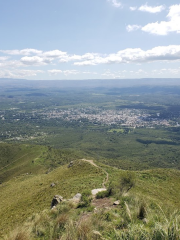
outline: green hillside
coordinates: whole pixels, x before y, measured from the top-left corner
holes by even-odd
[[[28,175],[25,174],[17,177],[15,177],[7,182],[0,185],[0,215],[3,220],[0,224],[0,233],[9,231],[13,227],[25,221],[27,217],[31,216],[33,213],[37,213],[45,209],[49,209],[53,196],[57,194],[61,195],[65,198],[69,198],[73,197],[76,193],[81,192],[86,189],[91,189],[101,187],[102,180],[104,177],[104,172],[94,167],[89,164],[82,161],[76,161],[75,167],[69,168],[65,165],[54,170],[48,174]],[[56,183],[55,187],[50,187],[51,183]]]
[[[59,166],[67,163],[81,156],[78,152],[60,149],[54,149],[50,147],[45,146],[21,144],[14,144],[0,143],[0,183],[11,179],[12,178],[26,173],[31,174],[35,174],[49,172],[53,169]]]
[[[24,145],[16,145],[0,144],[1,158],[1,170],[0,175],[2,183],[0,185],[0,237],[7,240],[48,239],[85,240],[98,239],[179,239],[180,233],[179,225],[180,221],[180,171],[172,169],[158,169],[138,171],[126,171],[97,162],[87,162],[82,160],[80,153],[54,149],[49,147]],[[80,205],[64,202],[58,206],[56,210],[50,210],[51,201],[54,195],[61,195],[65,199],[70,199],[77,193],[82,193],[86,192],[87,196],[85,195]],[[100,199],[91,199],[90,190],[102,187],[104,181],[108,192],[102,194]],[[114,207],[112,203],[116,200],[120,200],[120,205]],[[175,234],[178,236],[170,238],[168,234]],[[73,159],[73,165],[69,168],[69,164]],[[54,188],[50,185],[54,183]],[[15,232],[11,232],[15,228]]]

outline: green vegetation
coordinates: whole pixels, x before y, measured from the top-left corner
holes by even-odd
[[[16,89],[0,88],[0,200],[0,237],[7,240],[54,239],[68,240],[115,239],[159,240],[180,239],[180,190],[180,136],[180,117],[179,88],[170,87],[104,88],[78,89],[74,90],[46,88],[28,89],[20,87]],[[122,121],[102,122],[112,112],[120,109],[132,119],[131,124],[127,125]],[[62,195],[64,199],[71,199],[76,193],[82,193],[81,202],[62,201],[55,209],[50,209],[52,199],[54,195]],[[99,111],[98,117],[105,116],[101,122],[95,117],[90,120],[86,117],[67,119],[69,109],[74,109],[73,114],[80,109],[82,114],[95,114]],[[104,187],[104,183],[108,190],[98,193],[95,199],[91,195],[91,190]],[[135,113],[137,122],[146,121],[147,125],[133,126]],[[52,114],[60,111],[64,110],[62,118]],[[79,159],[94,159],[96,165]],[[112,203],[119,199],[119,205],[115,206]],[[161,124],[164,120],[165,124]],[[72,165],[68,165],[72,161]]]
[[[124,129],[111,129],[107,132],[114,133],[124,133]]]
[[[75,159],[83,157],[78,151],[58,149],[54,149],[50,147],[34,145],[27,145],[0,143],[0,183],[11,179],[14,177],[19,176],[23,174],[31,174],[46,173],[50,172],[55,168],[62,165],[66,164]]]
[[[14,89],[5,87],[0,90],[0,100],[1,104],[0,113],[0,141],[10,143],[38,145],[48,146],[65,151],[69,151],[78,156],[95,159],[103,163],[123,169],[138,170],[157,168],[169,168],[180,169],[180,148],[179,150],[180,140],[179,133],[180,129],[179,125],[180,121],[179,88],[173,86],[169,87],[145,86],[135,88],[81,88],[73,90],[72,89],[50,88],[41,88],[26,88],[18,87]],[[119,110],[135,111],[139,110],[139,122],[145,117],[141,117],[142,112],[149,115],[145,122],[153,123],[155,118],[158,123],[166,119],[171,125],[162,125],[152,124],[152,127],[138,127],[124,126],[122,122],[114,122],[111,124],[104,124],[95,120],[90,122],[87,118],[82,118],[78,120],[67,121],[65,113],[62,118],[57,117],[53,118],[49,118],[44,114],[55,111],[74,109],[83,109],[86,114],[90,113],[95,114],[97,107],[101,111]],[[108,118],[108,114],[104,116]]]
[[[85,189],[82,195],[82,203],[89,203],[81,205],[66,201],[61,203],[54,209],[47,209],[41,212],[34,214],[26,220],[21,229],[18,228],[12,232],[5,239],[12,240],[21,239],[18,235],[26,236],[22,239],[60,239],[71,240],[85,239],[89,240],[96,239],[120,239],[118,240],[129,239],[145,240],[160,239],[164,240],[175,239],[180,239],[180,212],[176,209],[180,208],[179,201],[173,204],[174,199],[179,200],[179,193],[169,193],[173,183],[178,185],[177,188],[178,190],[180,177],[179,171],[172,170],[168,170],[168,176],[166,171],[161,170],[127,173],[123,171],[104,166],[111,172],[111,176],[117,183],[114,188],[113,193],[108,200],[107,195],[102,203],[93,200],[89,201],[89,191]],[[119,186],[131,186],[133,182],[133,187],[119,195]],[[90,164],[83,162],[90,171],[97,169],[96,167],[90,166]],[[113,201],[118,199],[121,205],[113,206]],[[108,202],[108,207],[104,207],[105,202]],[[136,179],[136,183],[134,186],[134,176]],[[146,187],[148,193],[143,191]],[[145,185],[143,189],[141,184]],[[145,178],[147,180],[141,180]]]
[[[1,219],[4,219],[0,223],[0,233],[9,231],[12,227],[21,223],[27,219],[31,214],[40,212],[47,208],[49,209],[50,207],[53,196],[58,194],[62,195],[65,199],[73,197],[76,193],[101,187],[102,182],[104,177],[103,171],[89,164],[84,161],[78,161],[78,160],[74,162],[74,166],[69,168],[65,165],[55,169],[47,174],[33,174],[29,175],[25,174],[18,176],[0,185],[0,213]],[[51,183],[55,183],[55,187],[51,187]]]

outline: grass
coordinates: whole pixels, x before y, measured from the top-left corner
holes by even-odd
[[[23,234],[26,233],[24,239],[55,239],[61,236],[61,239],[101,239],[133,239],[133,234],[138,239],[156,239],[159,235],[161,239],[168,239],[169,235],[179,234],[179,215],[180,205],[179,201],[180,197],[180,171],[173,169],[158,169],[138,171],[127,171],[108,166],[95,161],[100,168],[98,168],[85,161],[76,160],[78,155],[74,155],[73,152],[66,150],[57,150],[50,147],[22,145],[14,145],[11,150],[14,154],[12,158],[12,163],[7,168],[7,178],[0,186],[0,215],[2,220],[0,223],[0,238],[14,228],[18,227],[9,239],[23,240]],[[90,190],[102,187],[102,183],[105,176],[104,169],[109,175],[109,188],[107,183],[108,191],[112,185],[114,188],[110,195],[115,199],[121,200],[119,209],[103,209],[98,212],[96,212],[91,204]],[[50,205],[54,195],[61,195],[66,199],[72,198],[78,192],[83,193],[82,201],[78,208],[73,205],[65,204],[59,206],[57,211],[50,211]],[[24,171],[32,161],[37,170],[31,174],[22,173],[18,172],[10,177],[10,169],[20,169]],[[58,165],[74,160],[73,167],[68,168],[68,164],[58,167]],[[2,146],[8,150],[11,145],[5,145]],[[81,221],[84,217],[84,213],[87,217],[86,221]],[[5,156],[5,150],[1,150],[2,156]],[[20,158],[28,152],[27,158]],[[51,183],[55,183],[55,187],[51,187]],[[30,222],[26,220],[32,215]],[[26,227],[31,232],[24,231]],[[18,159],[14,164],[13,161],[18,157]],[[23,225],[22,229],[18,226]],[[148,221],[143,223],[144,219]]]
[[[85,211],[79,212],[75,205],[72,205],[68,202],[64,202],[58,206],[53,210],[48,210],[44,211],[39,214],[33,215],[29,218],[23,226],[22,230],[17,230],[10,234],[12,237],[14,232],[14,238],[6,236],[6,240],[20,240],[37,239],[39,240],[43,239],[48,240],[52,239],[71,240],[94,240],[103,239],[112,240],[110,239],[119,240],[127,240],[131,239],[144,240],[160,239],[165,240],[180,240],[180,212],[173,212],[170,214],[166,214],[161,207],[155,204],[153,208],[149,203],[143,203],[134,195],[132,195],[127,198],[122,198],[120,206],[115,208],[107,209],[103,207],[95,211],[89,213]],[[145,218],[140,219],[138,213],[142,205],[146,212]],[[21,238],[17,238],[18,234],[25,233],[26,229],[27,234]]]
[[[167,219],[172,218],[171,215],[175,210],[180,209],[180,204],[178,200],[180,197],[179,189],[180,177],[180,172],[177,170],[163,169],[150,170],[134,172],[130,173],[130,179],[126,171],[121,170],[104,165],[100,165],[109,173],[110,182],[116,183],[115,195],[115,199],[120,199],[121,205],[117,213],[112,210],[106,210],[103,213],[103,219],[101,219],[101,214],[95,215],[91,218],[92,223],[97,216],[99,222],[94,223],[93,231],[97,231],[104,236],[108,236],[108,229],[114,229],[114,225],[116,230],[111,233],[109,239],[131,239],[130,236],[141,234],[139,228],[147,235],[149,231],[152,233],[156,228],[158,235],[161,230],[167,234],[167,229],[165,229],[165,215]],[[65,198],[72,198],[77,192],[84,193],[85,199],[91,189],[100,188],[104,177],[104,172],[100,169],[95,167],[84,161],[76,161],[72,168],[68,168],[67,165],[59,167],[48,174],[30,175],[23,175],[0,185],[1,198],[0,207],[0,213],[2,221],[0,227],[1,234],[6,233],[11,229],[23,222],[31,215],[35,213],[41,216],[43,209],[50,209],[50,204],[53,196],[57,194],[61,195]],[[93,211],[89,204],[84,204],[82,209],[73,210],[75,206],[64,206],[64,210],[60,209],[57,214],[50,211],[47,216],[54,215],[50,217],[57,217],[55,224],[53,219],[52,221],[53,226],[49,225],[49,217],[42,221],[46,222],[45,226],[40,228],[43,234],[44,230],[48,237],[52,231],[56,231],[57,225],[64,229],[64,239],[69,239],[70,234],[78,239],[78,235],[75,222],[79,221],[80,216],[85,212]],[[126,183],[133,182],[133,187],[128,191],[121,191],[122,183]],[[149,228],[148,232],[142,221],[144,217],[148,219]],[[122,234],[119,230],[119,226],[128,229],[128,235],[126,234],[127,230]],[[92,228],[87,238],[81,239],[97,239],[92,235]],[[53,188],[49,186],[53,181],[56,184]],[[168,219],[170,225],[175,223]],[[7,196],[13,196],[13,201],[11,197],[7,200]],[[68,216],[64,211],[70,211]],[[179,217],[178,212],[176,215],[178,221]],[[105,227],[107,221],[109,225]],[[160,230],[157,229],[160,225]],[[46,239],[52,239],[47,237]]]
[[[7,181],[22,174],[28,173],[29,174],[36,174],[48,172],[61,165],[66,164],[71,161],[80,157],[81,156],[78,151],[74,151],[59,149],[54,149],[48,146],[31,145],[23,144],[14,144],[0,143],[0,183]]]
[[[0,233],[9,231],[12,227],[21,223],[29,216],[34,213],[38,213],[47,208],[50,208],[50,206],[53,196],[58,194],[63,196],[65,198],[72,198],[77,192],[82,192],[86,189],[90,190],[94,188],[100,188],[104,177],[104,173],[99,169],[83,161],[76,161],[73,167],[69,168],[65,165],[54,170],[48,174],[28,175],[23,175],[16,177],[11,180],[0,185],[0,215],[3,220],[0,224]],[[54,188],[50,186],[53,181],[56,184]]]

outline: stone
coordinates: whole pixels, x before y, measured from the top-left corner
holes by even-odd
[[[99,192],[106,191],[108,189],[104,188],[100,188],[98,189],[94,189],[91,191],[92,195],[95,195]]]
[[[114,202],[113,205],[120,205],[120,201],[118,200]]]
[[[53,198],[52,202],[51,203],[51,209],[58,204],[63,201],[63,197],[59,195],[55,195]]]
[[[71,161],[68,166],[68,168],[72,167],[73,165],[73,161]]]
[[[77,193],[73,198],[72,200],[76,202],[80,202],[82,195],[79,193]]]

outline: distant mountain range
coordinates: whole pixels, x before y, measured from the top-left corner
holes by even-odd
[[[120,88],[122,87],[153,86],[169,86],[180,85],[180,78],[155,78],[133,79],[113,79],[89,80],[37,80],[16,79],[6,78],[0,78],[0,87],[13,88],[61,88],[59,89],[66,88],[104,88],[112,88],[116,87]]]

